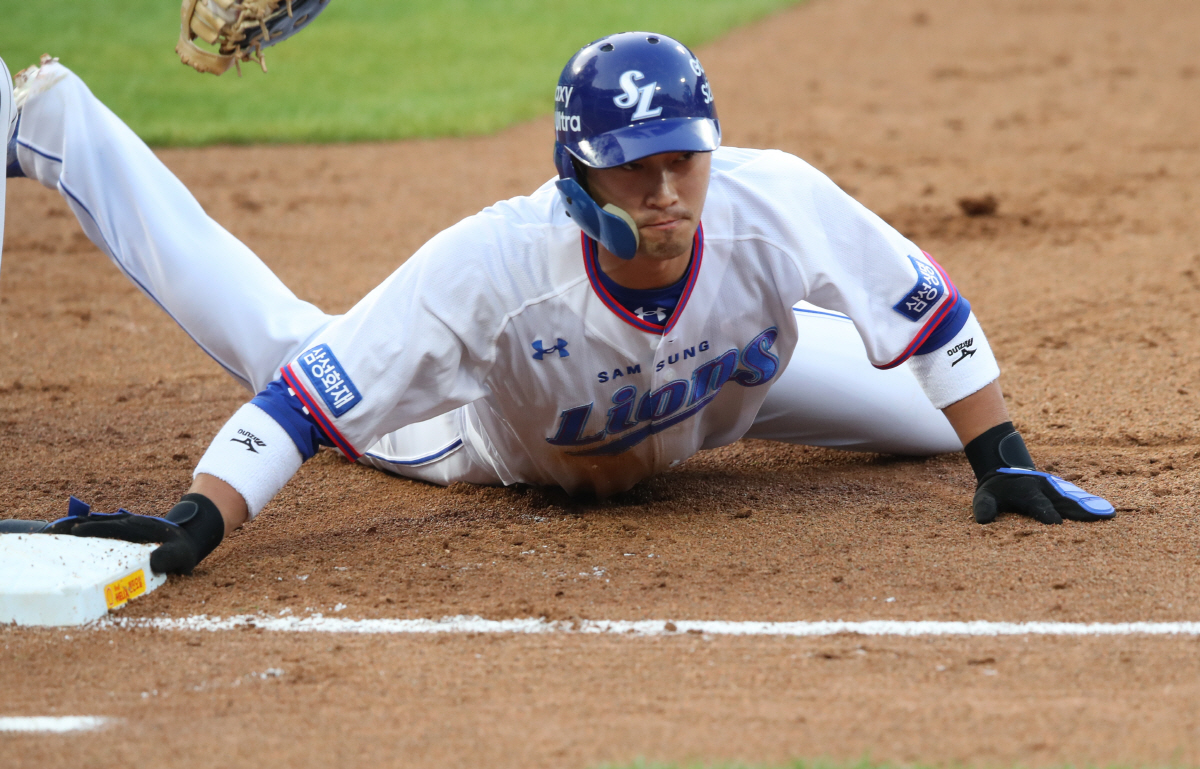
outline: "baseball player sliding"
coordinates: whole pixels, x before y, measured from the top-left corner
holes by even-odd
[[[700,450],[751,437],[857,450],[923,455],[964,450],[978,480],[972,511],[980,524],[1011,511],[1049,523],[1110,518],[1110,503],[1039,470],[1006,413],[992,350],[968,303],[936,261],[802,160],[782,152],[723,147],[712,90],[697,56],[668,36],[633,31],[596,40],[570,58],[555,89],[557,178],[527,196],[500,202],[438,234],[344,316],[330,316],[294,296],[247,248],[207,216],[179,181],[70,71],[48,57],[15,79],[20,124],[10,145],[11,172],[60,190],[91,240],[223,367],[255,394],[219,431],[195,470],[193,486],[165,517],[78,512],[44,527],[48,531],[164,543],[153,556],[154,571],[188,573],[234,529],[256,516],[321,445],[392,474],[439,483],[557,485],[573,493],[613,494],[678,464]]]

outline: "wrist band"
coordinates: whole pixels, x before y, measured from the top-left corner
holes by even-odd
[[[920,354],[915,354],[909,359],[907,364],[935,408],[942,409],[978,391],[998,378],[1000,371],[989,343],[973,312],[955,336],[938,349]]]
[[[1007,467],[1036,470],[1035,465],[1022,438],[1011,421],[991,428],[969,442],[964,448],[964,452],[973,470],[978,483],[989,473]]]
[[[203,473],[211,475],[232,486],[245,500],[250,518],[254,518],[300,468],[304,460],[292,439],[282,426],[263,410],[251,402],[241,407],[219,431],[195,469],[193,476]]]

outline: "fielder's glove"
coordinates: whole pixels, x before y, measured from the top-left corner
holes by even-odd
[[[978,484],[973,501],[973,511],[976,521],[981,524],[992,523],[999,513],[1010,512],[1028,516],[1045,524],[1061,524],[1064,518],[1080,521],[1096,521],[1111,518],[1115,511],[1108,501],[1056,476],[1037,470],[1021,437],[1010,421],[990,429],[967,444],[964,450],[977,478]]]
[[[295,34],[327,7],[330,0],[183,0],[181,11],[181,28],[176,50],[182,61],[201,72],[208,72],[219,75],[236,63],[240,75],[240,62],[256,59],[265,73],[266,67],[262,49],[276,44]],[[218,48],[216,52],[204,50],[193,42],[197,37]]]
[[[0,521],[0,533],[39,533],[108,538],[140,543],[163,543],[151,553],[150,565],[153,572],[190,574],[197,564],[217,547],[224,535],[224,521],[216,505],[204,495],[188,494],[163,518],[139,515],[122,509],[115,513],[91,513],[89,505],[71,496],[67,517],[48,523],[41,521]]]

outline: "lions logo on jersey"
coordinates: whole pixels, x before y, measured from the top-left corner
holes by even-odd
[[[621,454],[648,438],[692,417],[712,402],[729,380],[746,388],[768,383],[779,372],[779,360],[770,350],[778,336],[777,328],[772,327],[763,331],[741,350],[734,348],[697,366],[688,380],[674,380],[638,398],[638,387],[626,384],[611,396],[613,406],[608,409],[604,428],[590,435],[586,434],[589,419],[594,408],[594,402],[565,410],[560,414],[558,431],[546,441],[553,445],[569,447],[582,446],[601,442],[607,437],[623,433],[619,438],[597,447],[570,453],[583,456]]]

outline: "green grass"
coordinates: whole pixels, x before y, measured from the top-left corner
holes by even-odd
[[[199,74],[180,63],[173,50],[179,26],[178,0],[3,0],[0,53],[14,71],[35,62],[38,55],[48,50],[82,76],[96,94],[152,145],[192,145],[214,143],[380,140],[412,137],[487,133],[552,110],[552,90],[562,65],[578,47],[607,33],[643,28],[673,35],[692,47],[797,0],[610,0],[601,4],[559,0],[337,0],[301,34],[267,51],[268,75],[245,65],[242,79],[233,70],[219,77]]]

